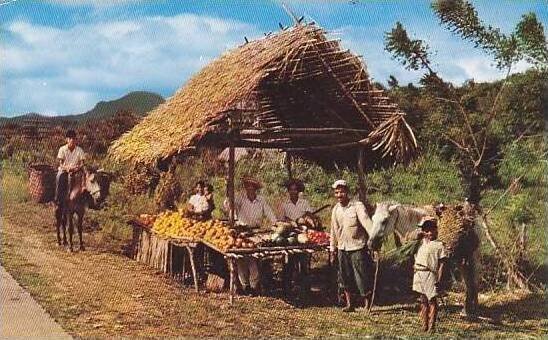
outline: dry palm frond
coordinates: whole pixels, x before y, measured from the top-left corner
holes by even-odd
[[[372,149],[381,151],[383,157],[390,156],[398,160],[403,161],[408,160],[415,152],[418,146],[414,135],[410,127],[404,119],[402,114],[395,115],[385,121],[373,131],[370,134],[367,139],[368,144],[372,145]]]
[[[417,147],[413,134],[396,105],[392,104],[382,95],[382,91],[372,89],[365,67],[360,58],[341,48],[337,40],[329,40],[322,29],[314,25],[300,25],[248,43],[226,53],[205,67],[163,104],[152,111],[137,125],[111,145],[109,153],[115,160],[151,164],[211,143],[219,147],[226,146],[231,125],[275,130],[281,128],[340,128],[362,130],[366,132],[350,136],[354,144],[362,140],[372,131],[373,146],[385,148],[383,154],[405,159]],[[318,138],[307,138],[305,148],[310,145],[333,145],[333,139]],[[303,138],[279,138],[290,147],[303,142]]]

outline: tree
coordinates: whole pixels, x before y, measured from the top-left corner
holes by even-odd
[[[493,93],[485,93],[490,102],[486,110],[477,110],[478,106],[463,92],[441,78],[432,65],[429,47],[422,40],[410,38],[402,24],[397,22],[394,28],[386,34],[385,48],[407,69],[425,71],[420,82],[430,94],[439,104],[446,129],[442,136],[455,147],[459,154],[460,171],[467,187],[469,201],[480,208],[484,180],[492,171],[489,162],[493,155],[498,153],[493,131],[495,119],[500,111],[500,103],[509,81],[512,68],[517,61],[526,60],[542,73],[548,71],[548,51],[543,27],[534,13],[524,14],[512,33],[508,35],[502,33],[499,29],[483,23],[472,5],[465,0],[439,0],[432,3],[432,8],[440,20],[440,24],[488,54],[494,59],[497,68],[505,71],[506,76],[498,85],[498,89]],[[491,236],[488,225],[484,223],[488,238],[505,263],[511,280],[521,287],[527,286],[523,276],[515,273],[515,265],[508,260]],[[472,81],[462,87],[469,88],[476,86]]]

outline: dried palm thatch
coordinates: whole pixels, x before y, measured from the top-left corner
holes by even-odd
[[[347,50],[342,50],[338,41],[328,39],[321,28],[311,24],[297,26],[274,35],[247,43],[225,54],[205,67],[171,98],[154,110],[136,126],[111,145],[110,154],[117,160],[126,160],[148,164],[187,153],[204,146],[225,147],[229,145],[244,147],[271,148],[299,151],[317,150],[327,148],[366,145],[399,159],[407,159],[417,147],[413,133],[405,121],[403,112],[379,89],[373,88],[361,59]]]
[[[450,257],[458,248],[465,249],[474,249],[475,244],[466,244],[477,240],[468,237],[473,232],[475,223],[475,213],[473,209],[468,208],[469,205],[467,203],[463,205],[455,205],[449,206],[442,212],[438,222],[438,239],[443,243],[448,254]]]

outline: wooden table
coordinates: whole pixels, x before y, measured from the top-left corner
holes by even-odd
[[[267,259],[283,258],[287,262],[289,255],[306,254],[311,254],[315,252],[325,251],[329,250],[327,245],[314,245],[310,244],[306,245],[301,245],[278,247],[263,247],[244,249],[232,249],[225,251],[223,251],[208,243],[204,242],[205,245],[222,254],[227,261],[230,275],[229,288],[229,300],[232,305],[236,289],[237,268],[236,263],[237,259],[246,258]]]
[[[175,261],[174,248],[179,247],[185,249],[188,254],[191,270],[191,274],[193,281],[195,290],[199,291],[198,273],[196,261],[196,249],[200,246],[200,242],[181,238],[173,238],[158,234],[138,221],[132,220],[127,223],[133,227],[133,258],[138,261],[160,270],[175,277],[174,265]],[[182,266],[183,277],[187,271],[186,266],[186,262],[183,257]]]

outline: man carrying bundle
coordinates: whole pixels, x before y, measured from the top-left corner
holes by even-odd
[[[358,294],[363,303],[365,308],[368,308],[370,302],[372,281],[369,274],[372,264],[372,259],[366,246],[368,237],[367,227],[369,229],[372,223],[370,218],[367,214],[366,209],[363,203],[358,201],[350,201],[348,184],[343,180],[336,180],[332,186],[334,190],[334,195],[338,202],[332,210],[330,251],[333,253],[333,257],[338,259],[339,284],[344,291],[346,302],[343,312],[353,312],[357,305],[354,300],[354,296]]]
[[[421,232],[418,236],[422,236],[421,244],[415,256],[413,284],[413,291],[420,293],[420,308],[419,315],[421,319],[424,331],[434,332],[435,328],[435,323],[437,316],[438,309],[437,298],[439,294],[439,286],[442,276],[444,263],[447,257],[443,244],[437,240],[437,221],[434,217],[428,217],[423,218],[420,224]]]

